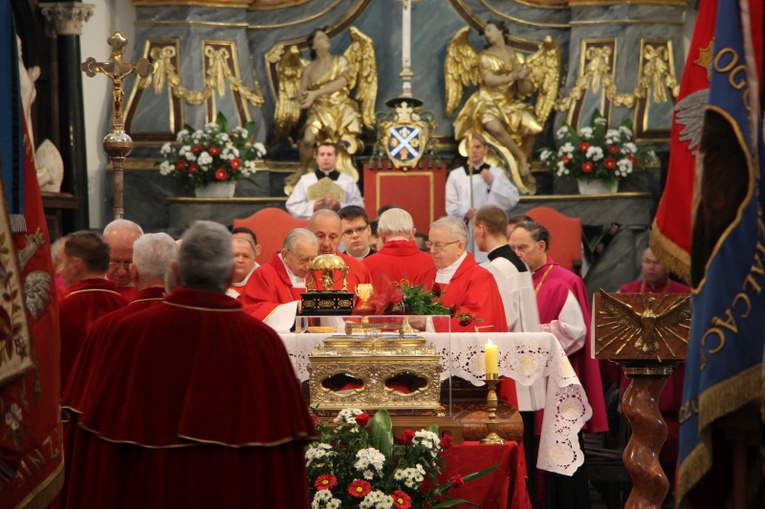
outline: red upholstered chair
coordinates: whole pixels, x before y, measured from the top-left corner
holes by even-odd
[[[548,229],[551,235],[551,240],[548,252],[560,266],[572,271],[581,276],[582,256],[582,219],[569,217],[549,207],[540,206],[529,210],[526,214]]]
[[[232,227],[247,227],[257,234],[258,242],[262,247],[261,254],[257,257],[256,261],[261,264],[270,260],[275,252],[281,250],[284,239],[291,230],[307,226],[309,220],[295,218],[284,210],[279,208],[270,207],[259,210],[249,217],[240,219],[234,219]]]

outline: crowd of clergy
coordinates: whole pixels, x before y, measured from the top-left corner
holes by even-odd
[[[457,313],[468,313],[478,319],[481,332],[551,332],[559,341],[584,387],[594,414],[583,431],[595,433],[608,430],[600,366],[590,355],[590,309],[583,279],[556,264],[548,252],[552,240],[546,227],[525,216],[508,217],[508,211],[518,202],[518,192],[502,171],[484,164],[485,143],[473,139],[467,168],[454,169],[447,184],[447,215],[431,224],[428,232],[416,232],[410,213],[398,207],[386,207],[372,222],[360,203],[344,203],[329,196],[309,201],[305,191],[291,202],[308,221],[307,227],[289,231],[280,250],[268,254],[266,263],[255,262],[261,251],[256,233],[244,227],[231,231],[215,222],[197,221],[177,240],[164,233],[144,233],[139,225],[127,220],[115,220],[100,233],[85,231],[71,233],[54,246],[60,302],[62,407],[65,425],[66,485],[56,504],[61,507],[242,507],[241,501],[264,497],[259,506],[291,508],[308,507],[303,448],[317,433],[281,338],[268,323],[276,308],[297,301],[306,290],[311,261],[319,254],[334,254],[346,261],[348,290],[369,282],[381,293],[389,283],[405,280],[429,289]],[[589,507],[589,491],[584,467],[572,477],[534,472],[534,415],[526,406],[523,389],[508,379],[501,384],[500,397],[521,410],[530,493],[535,507]],[[632,292],[683,292],[647,250],[643,257],[643,279],[622,290]],[[333,155],[321,146],[314,181],[335,172]],[[452,319],[451,331],[476,331],[476,324]],[[678,411],[675,400],[665,402],[666,412]],[[340,272],[333,282],[338,291],[343,285]]]

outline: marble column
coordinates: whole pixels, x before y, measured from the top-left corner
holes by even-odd
[[[59,112],[58,113],[60,144],[59,149],[64,162],[64,179],[61,192],[71,193],[79,199],[79,205],[70,216],[64,218],[64,231],[71,231],[85,229],[89,227],[88,184],[84,116],[80,46],[80,38],[83,24],[93,15],[94,5],[74,2],[64,3],[41,3],[40,7],[48,25],[49,33],[55,34],[57,46],[57,71]]]

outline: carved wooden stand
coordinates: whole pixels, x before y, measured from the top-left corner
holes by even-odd
[[[685,358],[690,321],[690,302],[686,295],[662,294],[607,294],[601,290],[595,297],[595,338],[594,353],[596,358],[614,361],[623,366],[626,376],[632,380],[623,397],[623,409],[633,431],[622,458],[633,484],[633,488],[625,505],[627,509],[660,508],[669,488],[669,482],[659,462],[659,453],[669,431],[658,409],[658,400],[674,365],[682,362]]]

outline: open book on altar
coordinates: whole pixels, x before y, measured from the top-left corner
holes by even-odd
[[[277,306],[263,321],[267,325],[274,329],[278,333],[288,333],[294,324],[297,313],[297,308],[299,301],[295,300]]]
[[[307,196],[309,200],[317,200],[329,196],[338,202],[342,202],[345,193],[343,189],[331,179],[328,177],[323,177],[316,183],[307,188]]]

